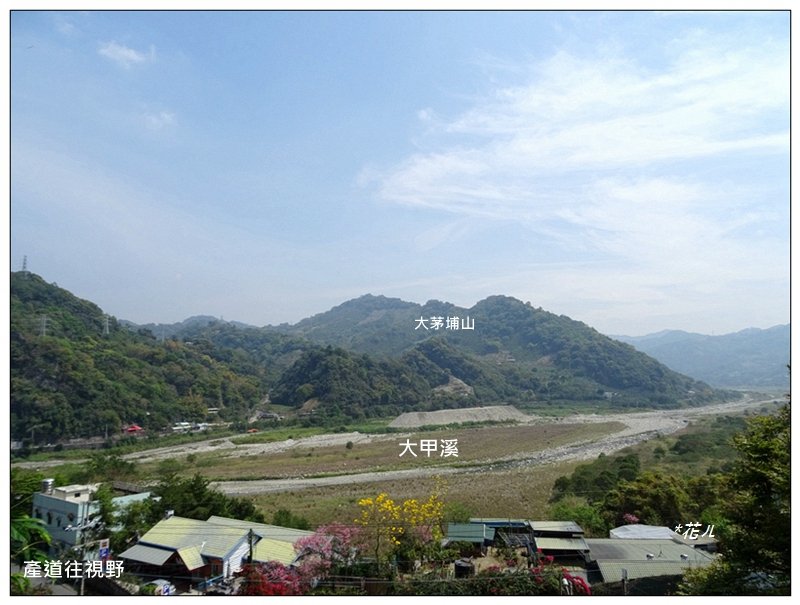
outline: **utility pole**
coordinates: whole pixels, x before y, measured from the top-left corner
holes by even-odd
[[[64,531],[76,531],[80,532],[80,546],[81,568],[81,579],[79,596],[84,596],[86,571],[86,551],[87,547],[96,544],[101,544],[107,542],[107,539],[103,539],[86,541],[86,534],[85,530],[87,529],[96,527],[97,521],[91,522],[84,521],[81,525],[76,527],[70,526],[66,527]]]

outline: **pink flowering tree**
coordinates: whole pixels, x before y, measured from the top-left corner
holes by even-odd
[[[625,513],[622,518],[623,518],[623,521],[627,524],[638,524],[640,520],[636,515],[629,513]]]
[[[295,544],[295,551],[297,555],[296,568],[300,577],[305,585],[309,586],[316,580],[327,576],[332,569],[352,563],[359,553],[361,537],[360,528],[336,523],[320,526],[312,535],[299,539]]]

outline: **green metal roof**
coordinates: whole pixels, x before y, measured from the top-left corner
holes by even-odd
[[[174,554],[173,550],[144,545],[142,544],[136,544],[119,555],[120,558],[131,560],[157,566],[161,566]]]
[[[688,561],[704,565],[714,560],[714,556],[702,550],[696,549],[669,539],[610,539],[587,539],[586,542],[590,550],[592,559],[598,560],[636,560],[648,562],[653,561],[675,561],[682,562],[681,555],[686,555]],[[653,559],[648,559],[648,554],[653,555]]]
[[[495,529],[482,524],[472,523],[448,523],[447,530],[447,538],[452,541],[461,541],[477,543],[482,543],[486,540],[494,540],[495,534]]]
[[[264,562],[277,561],[285,565],[290,565],[296,559],[296,553],[293,544],[290,542],[265,538],[261,538],[254,547],[253,554],[253,560],[260,562]]]
[[[510,527],[519,526],[524,526],[529,522],[525,519],[501,518],[470,518],[470,523],[485,524],[493,527],[512,526]]]
[[[200,549],[196,546],[183,547],[185,548],[178,549],[178,554],[188,570],[193,570],[203,566],[204,564]]]
[[[548,550],[588,551],[589,547],[584,538],[573,538],[539,537],[534,537],[535,545],[537,549]]]
[[[536,532],[542,531],[551,532],[578,533],[584,533],[582,528],[573,521],[529,521],[528,523],[531,528]]]
[[[212,516],[208,519],[208,523],[227,527],[240,528],[246,531],[252,529],[256,535],[262,538],[267,538],[280,541],[294,543],[302,537],[313,535],[314,532],[266,524],[263,524],[216,516]]]
[[[599,560],[597,563],[604,581],[608,583],[622,581],[623,575],[623,569],[627,569],[627,576],[629,580],[648,577],[675,575],[681,575],[691,567],[700,567],[711,563],[706,563],[702,565],[692,564],[688,561],[650,560]]]
[[[173,516],[158,523],[139,540],[141,544],[157,546],[177,550],[196,545],[202,555],[218,558],[224,558],[231,553],[238,544],[247,537],[247,530],[236,527],[228,527],[204,521]]]

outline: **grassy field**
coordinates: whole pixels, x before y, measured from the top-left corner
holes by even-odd
[[[446,503],[457,503],[474,516],[522,518],[547,518],[552,487],[559,476],[570,475],[578,465],[592,462],[588,460],[539,465],[507,470],[495,470],[490,467],[476,468],[476,471],[444,476],[441,480],[446,487],[444,498]],[[385,492],[396,501],[412,498],[424,499],[436,489],[437,477],[427,477],[307,489],[256,496],[251,499],[269,516],[278,508],[286,508],[307,519],[314,526],[335,521],[351,524],[359,514],[358,500]],[[718,466],[733,459],[734,455],[728,444],[729,434],[736,430],[730,419],[721,417],[697,422],[672,435],[659,437],[622,450],[620,454],[635,453],[641,458],[643,468],[690,476],[704,474],[709,467]],[[473,443],[487,446],[494,455],[502,455],[503,447],[500,443],[520,437],[504,427],[504,431],[483,429]],[[697,435],[703,438],[684,444],[698,449],[678,453],[672,448],[687,435]],[[550,440],[548,447],[554,446],[556,440],[572,441],[567,433],[552,434],[548,431],[547,436],[531,434],[527,437]],[[518,429],[549,428],[541,427],[513,427]],[[507,451],[515,448],[505,445]]]
[[[396,502],[411,498],[425,499],[436,489],[437,481],[441,481],[445,488],[443,498],[446,504],[457,504],[474,516],[525,518],[546,518],[552,486],[557,478],[570,473],[579,462],[572,461],[503,471],[481,470],[449,476],[439,480],[435,477],[386,481],[306,489],[290,492],[274,493],[251,497],[255,504],[269,517],[278,509],[285,508],[308,520],[313,527],[330,522],[352,523],[360,513],[358,500],[385,492]]]
[[[454,429],[414,433],[409,437],[391,436],[376,441],[352,443],[349,449],[346,444],[323,447],[294,447],[285,451],[267,454],[224,457],[218,452],[190,454],[176,461],[181,464],[180,473],[197,472],[214,481],[299,477],[411,468],[418,465],[482,465],[498,459],[560,446],[577,441],[595,439],[623,428],[620,423],[608,422],[599,424],[494,426]],[[401,459],[402,445],[407,438],[414,444],[423,439],[458,439],[458,457],[440,457],[435,451],[429,458],[416,447],[417,458],[407,453]],[[142,464],[138,473],[143,476],[157,476],[160,463]]]

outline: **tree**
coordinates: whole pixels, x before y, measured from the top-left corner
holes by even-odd
[[[395,503],[386,493],[380,493],[376,498],[362,498],[358,503],[361,508],[361,516],[354,522],[363,527],[363,535],[370,547],[370,551],[378,565],[388,560],[389,554],[401,543],[399,539],[403,531],[401,519],[401,507]]]
[[[720,537],[725,551],[723,559],[708,568],[687,574],[680,588],[681,593],[709,595],[790,594],[791,557],[790,552],[791,523],[790,518],[790,404],[786,403],[777,415],[756,417],[749,421],[746,431],[734,437],[733,441],[738,457],[728,477],[733,493],[721,510],[727,519]]]
[[[738,491],[730,506],[730,517],[735,520],[729,542],[743,563],[783,577],[788,581],[790,571],[790,492],[791,488],[790,465],[791,448],[790,439],[790,407],[787,403],[776,416],[757,417],[751,420],[747,431],[734,438],[734,446],[740,455],[731,475],[733,485]]]
[[[673,527],[688,520],[693,511],[692,503],[686,490],[685,481],[679,477],[657,472],[644,472],[635,481],[623,481],[605,495],[602,505],[602,512],[607,521],[615,526],[625,524],[624,514],[633,514],[644,523],[652,525],[663,525]]]
[[[161,497],[165,507],[174,510],[175,514],[179,516],[198,519],[206,519],[211,516],[216,515],[254,521],[260,523],[265,523],[264,516],[251,501],[239,498],[233,498],[209,487],[209,480],[196,473],[191,479],[181,479],[174,475],[166,476],[155,490],[157,494]]]
[[[47,531],[43,520],[34,518],[27,515],[23,515],[11,519],[10,527],[11,557],[18,565],[24,565],[25,561],[34,560],[43,561],[47,559],[46,547],[51,543],[51,537]]]
[[[130,503],[119,511],[116,516],[116,526],[122,527],[120,531],[112,533],[110,540],[111,552],[120,553],[136,543],[138,539],[164,517],[165,506],[158,500],[149,498],[145,500]]]
[[[603,537],[608,535],[609,526],[600,514],[596,507],[587,502],[585,498],[574,496],[568,496],[559,500],[550,507],[550,511],[549,518],[554,520],[573,521],[579,525],[586,533],[590,537]]]
[[[18,515],[11,519],[10,528],[11,558],[17,565],[22,566],[28,561],[35,561],[44,562],[48,558],[45,549],[51,542],[51,537],[47,531],[44,522],[40,519],[33,518],[27,515]],[[30,580],[21,572],[11,573],[11,584],[12,594],[31,594],[32,589]]]
[[[95,453],[91,455],[88,465],[91,480],[99,480],[110,481],[130,478],[136,474],[136,467],[135,463],[126,460],[117,454]]]
[[[258,564],[245,564],[242,569],[237,575],[244,578],[237,594],[247,596],[301,595],[303,591],[299,577],[296,571],[276,562]]]
[[[336,523],[328,525],[320,526],[312,535],[301,538],[295,543],[295,548],[299,561],[297,565],[297,570],[305,586],[310,586],[314,581],[324,577],[337,568],[349,566],[353,563],[360,550],[360,528]]]
[[[272,524],[283,527],[300,529],[303,530],[309,530],[310,524],[306,518],[292,513],[289,509],[281,508],[274,512],[273,515]]]
[[[362,535],[379,566],[388,562],[393,556],[397,556],[402,563],[409,565],[419,559],[425,560],[435,558],[439,551],[443,531],[444,503],[438,493],[441,486],[437,486],[436,490],[425,500],[409,499],[397,504],[383,492],[375,498],[366,498],[359,501],[362,511],[361,517],[354,522],[363,527]]]

